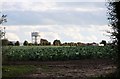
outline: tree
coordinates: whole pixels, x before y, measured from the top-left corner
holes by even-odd
[[[28,44],[28,41],[25,40],[23,44],[25,46],[29,45]]]
[[[13,42],[9,41],[8,45],[10,46],[14,46]]]
[[[40,39],[40,45],[45,46],[43,45],[47,45],[48,41],[45,39]]]
[[[105,40],[103,40],[99,43],[102,44],[104,44],[105,47],[106,45],[107,44]]]
[[[7,46],[9,42],[8,39],[2,39],[2,46]]]
[[[108,4],[108,9],[109,17],[108,18],[111,28],[112,26],[113,32],[111,32],[111,36],[112,36],[115,41],[116,39],[117,47],[117,53],[116,51],[117,57],[117,76],[120,77],[120,1],[116,2],[108,2],[109,6]]]
[[[0,62],[2,62],[2,54],[3,56],[2,51],[2,46],[1,43],[2,45],[2,41],[1,38],[6,34],[3,32],[2,31],[0,28]],[[4,24],[2,23],[7,22],[6,17],[8,15],[2,15],[2,17],[0,17],[0,24]],[[0,74],[2,74],[2,71],[0,71]],[[2,68],[0,65],[0,70]],[[0,13],[1,13],[1,12],[0,11]],[[0,78],[1,78],[1,77],[0,76]]]
[[[2,22],[7,22],[7,18],[6,20],[7,15],[2,15],[2,17],[0,17],[0,24],[4,23]]]
[[[47,45],[51,45],[51,41],[50,43],[49,41]]]
[[[54,40],[53,43],[53,45],[58,46],[62,45],[61,44],[60,40]]]
[[[29,46],[32,46],[34,44],[32,43],[28,43]]]
[[[40,45],[44,46],[46,45],[50,45],[52,44],[45,39],[40,39]]]
[[[7,22],[7,19],[6,19],[7,15],[2,15],[2,17],[0,17],[0,24],[3,24],[4,22]],[[2,32],[2,30],[0,29],[0,44],[1,44],[1,39],[5,35],[5,32]],[[0,48],[2,48],[0,47]],[[1,12],[0,12],[1,13]],[[1,49],[0,50],[1,50]]]
[[[20,46],[20,45],[19,41],[16,41],[15,46]]]

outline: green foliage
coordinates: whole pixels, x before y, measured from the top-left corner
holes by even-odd
[[[51,61],[58,60],[72,60],[85,59],[89,59],[104,58],[114,58],[115,54],[114,56],[115,53],[113,52],[115,52],[113,48],[110,46],[98,47],[100,46],[91,46],[75,47],[61,47],[63,46],[59,47],[61,46],[57,47],[53,46],[54,47],[48,46],[44,46],[42,47],[38,46],[34,46],[32,47],[28,46],[26,47],[13,47],[6,52],[8,53],[5,53],[5,57],[6,56],[8,60],[16,61],[20,60],[18,61],[23,61],[27,60],[25,61],[31,60],[38,61],[36,60],[40,61],[38,60],[43,61],[48,61],[53,60]]]

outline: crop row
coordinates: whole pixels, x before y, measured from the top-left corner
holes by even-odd
[[[112,47],[108,46],[101,47],[97,46],[91,46],[75,47],[33,47],[26,46],[22,47],[8,47],[4,49],[3,50],[3,55],[5,55],[5,56],[8,60],[17,61],[25,61],[29,60],[38,61],[36,60],[41,61],[56,60],[72,60],[87,59],[105,58],[114,58],[115,54],[114,56],[115,52],[114,49]]]

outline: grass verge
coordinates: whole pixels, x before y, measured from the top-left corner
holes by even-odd
[[[2,69],[2,77],[18,77],[26,75],[34,72],[35,70],[36,72],[36,67],[33,65],[13,65],[15,66],[11,65],[9,66],[3,66]]]

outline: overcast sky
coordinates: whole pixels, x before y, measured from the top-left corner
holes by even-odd
[[[8,22],[3,24],[6,28],[6,37],[10,40],[17,40],[22,42],[25,40],[31,42],[31,32],[35,31],[40,32],[40,38],[42,38],[46,39],[51,42],[53,42],[53,40],[58,39],[62,41],[60,42],[95,42],[99,43],[101,40],[105,40],[109,41],[110,40],[108,36],[105,35],[109,35],[105,32],[111,28],[109,26],[108,28],[107,12],[106,3],[104,2],[39,2],[34,2],[30,1],[22,2],[16,2],[12,1],[14,2],[2,2],[1,5],[2,13],[7,15]]]

